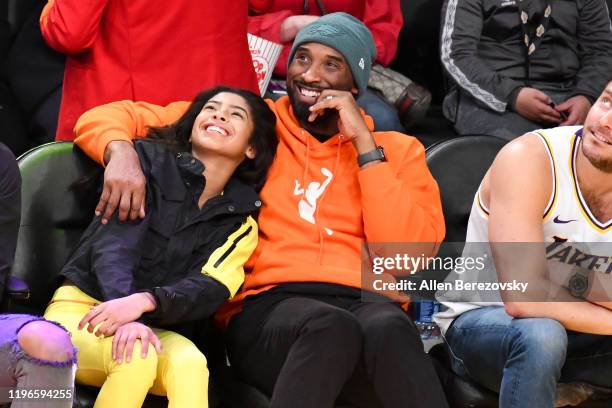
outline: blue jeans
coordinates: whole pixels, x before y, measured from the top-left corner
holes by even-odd
[[[470,311],[458,317],[448,330],[445,337],[453,359],[453,369],[459,376],[475,382],[499,394],[499,408],[521,407],[553,408],[557,382],[584,382],[603,387],[612,387],[612,336],[593,335],[568,331],[556,320],[544,318],[514,318],[507,314],[503,307],[490,306]]]
[[[399,119],[396,108],[384,99],[379,93],[368,88],[361,94],[357,100],[358,105],[370,116],[373,118],[375,126],[375,131],[396,131],[405,133],[406,131]]]

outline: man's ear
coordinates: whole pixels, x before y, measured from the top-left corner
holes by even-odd
[[[359,92],[358,88],[357,87],[353,87],[350,91],[353,95],[354,97],[358,97],[357,96]]]
[[[249,145],[245,153],[246,157],[250,159],[254,159],[256,156],[256,151],[254,147],[250,145]]]

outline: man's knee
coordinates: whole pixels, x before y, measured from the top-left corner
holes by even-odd
[[[357,320],[350,312],[336,308],[323,310],[312,317],[307,327],[310,329],[321,330],[331,333],[335,333],[349,337],[361,337],[362,333],[361,329]]]
[[[345,310],[337,308],[325,308],[312,315],[303,326],[301,331],[301,335],[309,335],[319,339],[313,346],[325,347],[327,350],[339,353],[356,354],[362,349],[363,335],[361,327],[355,316],[351,313]]]
[[[407,314],[395,305],[386,303],[376,303],[368,307],[368,311],[360,320],[363,330],[366,342],[379,347],[391,346],[395,343],[400,343],[403,347],[410,346],[414,346],[422,350],[422,344],[418,330]]]
[[[50,322],[42,320],[38,320],[26,324],[18,331],[17,338],[21,349],[29,356],[36,359],[46,361],[57,363],[69,362],[73,361],[75,357],[74,350],[69,334],[62,328]]]
[[[537,375],[537,372],[546,373],[553,371],[559,373],[565,361],[567,349],[567,333],[564,327],[556,320],[543,318],[530,318],[528,319],[520,319],[513,325],[514,333],[512,337],[512,350],[525,355],[525,360],[531,363],[537,371],[531,374]]]

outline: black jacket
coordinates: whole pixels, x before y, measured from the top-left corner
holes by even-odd
[[[491,109],[500,112],[505,111],[508,103],[512,107],[519,89],[526,85],[526,53],[519,15],[518,0],[445,0],[442,16],[441,39],[441,59],[446,71],[460,89]],[[593,102],[612,78],[612,28],[605,0],[550,0],[552,11],[549,25],[536,51],[532,54],[529,75],[536,88],[567,91],[572,95],[584,95]]]
[[[61,273],[85,293],[98,300],[107,301],[141,291],[151,292],[157,300],[157,310],[144,316],[146,321],[156,325],[168,325],[207,317],[213,314],[219,306],[236,293],[244,279],[243,266],[257,244],[257,226],[251,215],[262,205],[255,190],[234,178],[229,181],[222,195],[209,199],[201,210],[196,205],[204,187],[203,164],[188,153],[172,154],[161,145],[147,140],[138,140],[135,145],[147,182],[146,217],[137,223],[120,223],[116,215],[104,226],[97,216],[85,231],[78,246],[69,258]]]

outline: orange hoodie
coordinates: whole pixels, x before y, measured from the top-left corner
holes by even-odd
[[[360,169],[357,163],[357,152],[350,142],[337,134],[322,144],[300,126],[292,111],[288,96],[275,102],[267,101],[278,117],[276,130],[280,140],[277,154],[261,194],[264,204],[258,219],[260,237],[258,246],[247,265],[248,272],[241,292],[219,311],[220,318],[226,322],[239,311],[243,298],[282,283],[295,282],[325,282],[360,288],[362,284],[361,267],[361,253],[364,242],[415,242],[438,243],[444,239],[445,229],[438,187],[426,165],[423,145],[414,138],[397,132],[372,132],[376,143],[384,147],[388,161]],[[136,135],[144,135],[148,126],[166,125],[176,120],[189,105],[185,102],[177,102],[164,107],[141,103],[122,101],[93,109],[80,117],[75,130],[78,137],[75,141],[86,153],[102,164],[105,146],[112,140],[130,140]],[[369,116],[364,116],[369,129],[373,131],[373,122]]]

